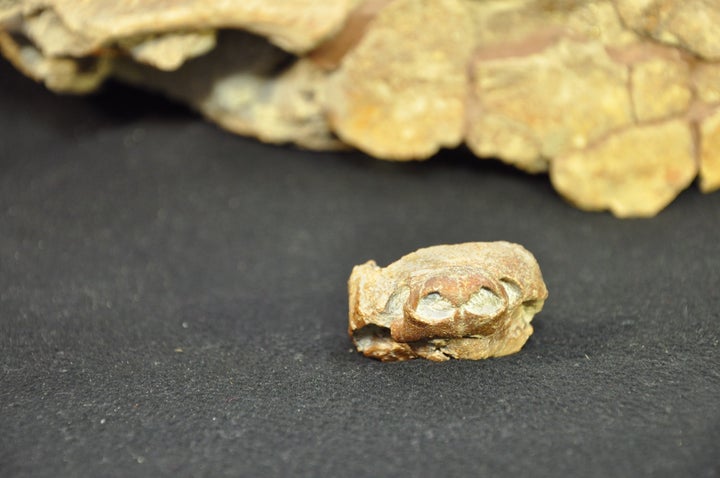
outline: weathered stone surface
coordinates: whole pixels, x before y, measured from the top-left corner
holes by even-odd
[[[436,246],[418,250],[383,268],[370,261],[353,269],[349,282],[349,333],[359,351],[367,356],[386,361],[406,360],[419,357],[442,362],[451,358],[480,359],[511,354],[520,350],[533,331],[530,321],[542,308],[548,293],[538,265],[532,254],[521,246],[506,242],[494,242]]]
[[[45,57],[39,50],[32,45],[20,42],[10,34],[0,31],[0,52],[19,70],[29,77],[44,83],[48,88],[59,92],[76,93],[88,93],[96,90],[110,74],[111,68],[111,61],[105,57],[85,59],[81,62],[74,59]]]
[[[331,125],[341,139],[350,144],[381,158],[399,160],[428,158],[442,147],[455,147],[462,141],[467,83],[466,66],[473,47],[474,27],[465,4],[460,0],[436,0],[432,2],[422,2],[415,0],[395,0],[379,12],[373,21],[372,26],[354,50],[348,53],[328,84],[327,106]]]
[[[704,192],[708,192],[720,189],[720,107],[718,107],[714,113],[703,120],[700,124],[699,130],[700,134],[700,187]]]
[[[178,69],[186,60],[206,54],[216,46],[216,32],[212,30],[203,32],[193,32],[165,34],[146,39],[128,48],[134,60],[151,65],[161,70],[171,71]]]
[[[649,138],[673,123],[675,137],[679,129],[696,132],[698,143],[689,154],[700,169],[702,191],[717,190],[714,116],[720,107],[720,2],[707,0],[342,0],[325,4],[311,1],[151,0],[142,2],[97,0],[0,0],[0,51],[24,73],[58,92],[86,93],[97,89],[109,76],[161,91],[185,102],[231,131],[278,143],[292,142],[309,148],[326,149],[353,146],[378,158],[396,160],[422,159],[465,142],[477,156],[499,159],[531,173],[550,170],[554,184],[577,206],[593,210],[607,208],[621,216],[654,214],[678,192],[691,172],[685,143],[662,150],[661,158],[654,162],[627,138]],[[681,164],[683,173],[661,180],[668,166]],[[563,186],[570,176],[586,187]],[[647,172],[652,163],[661,169],[654,174]],[[598,153],[610,147],[614,155]],[[611,206],[610,194],[619,194]]]
[[[355,6],[357,0],[338,0],[331,2],[318,2],[311,0],[233,0],[213,1],[191,0],[144,0],[140,2],[129,0],[116,1],[112,0],[24,0],[23,9],[26,18],[32,18],[39,13],[52,11],[66,30],[87,39],[83,49],[68,51],[70,55],[86,54],[93,50],[123,38],[137,37],[159,33],[222,28],[240,28],[266,37],[273,43],[287,50],[299,53],[308,51],[340,29],[349,13]]]
[[[667,122],[637,127],[618,132],[590,147],[558,157],[551,163],[550,176],[555,188],[569,200],[581,208],[591,210],[609,210],[619,217],[644,216],[653,216],[668,204],[691,183],[697,173],[693,135],[687,123],[681,120],[673,120]]]
[[[291,56],[259,37],[240,32],[224,32],[218,39],[218,45],[211,53],[188,63],[173,72],[166,72],[128,62],[115,63],[115,75],[126,81],[150,87],[189,104],[225,128],[239,134],[255,136],[264,141],[275,143],[292,142],[313,149],[338,149],[344,146],[331,134],[323,110],[326,74],[312,62],[306,59],[294,62]],[[238,50],[245,51],[244,55],[237,55]],[[290,61],[292,66],[285,66]]]
[[[653,57],[643,61],[639,61],[633,65],[631,82],[634,108],[637,120],[641,122],[663,119],[686,112],[689,108],[692,98],[689,64],[681,60],[659,57]]]
[[[695,63],[692,74],[693,84],[696,92],[697,99],[707,104],[720,104],[720,62],[716,63]]]
[[[613,130],[627,125],[633,121],[630,94],[628,90],[628,72],[625,66],[612,61],[601,44],[563,40],[533,54],[519,55],[509,46],[510,54],[498,56],[496,50],[482,51],[475,58],[473,68],[473,91],[476,101],[469,112],[467,144],[479,156],[501,157],[506,161],[531,172],[544,171],[548,160],[575,148],[580,148]]]
[[[642,35],[650,36],[663,43],[680,46],[692,52],[701,57],[711,60],[720,60],[720,6],[716,0],[616,0],[617,9],[627,25]]]
[[[7,20],[18,15],[22,12],[22,6],[23,0],[0,0],[0,22],[8,21]]]
[[[340,66],[346,54],[356,47],[365,34],[378,13],[394,0],[364,0],[349,14],[343,27],[335,36],[328,38],[307,55],[317,64],[327,70],[333,70]]]
[[[577,39],[581,38],[602,43],[609,46],[621,46],[638,40],[638,36],[622,24],[612,1],[606,0],[579,1],[575,0],[490,0],[477,1],[468,0],[467,3],[476,24],[476,40],[478,45],[505,51],[504,45],[524,45],[526,51],[539,51],[543,45],[534,43],[536,39],[564,36]]]
[[[90,55],[101,46],[101,42],[97,41],[80,31],[71,31],[53,9],[41,9],[28,16],[24,19],[22,31],[46,57],[80,57]]]

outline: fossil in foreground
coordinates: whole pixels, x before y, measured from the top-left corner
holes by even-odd
[[[384,361],[399,361],[420,357],[435,361],[453,359],[480,359],[511,354],[519,351],[532,333],[531,320],[542,308],[548,293],[537,262],[532,254],[520,245],[501,241],[442,245],[420,249],[381,269],[373,260],[353,268],[349,281],[349,333],[358,350],[367,356]]]

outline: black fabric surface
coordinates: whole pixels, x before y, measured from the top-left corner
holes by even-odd
[[[599,476],[719,476],[720,464],[720,194],[702,195],[693,186],[654,220],[618,220],[607,214],[576,211],[554,193],[546,176],[529,176],[462,151],[445,152],[425,163],[397,164],[377,161],[357,153],[316,153],[262,144],[225,133],[183,108],[116,84],[95,97],[61,97],[46,91],[1,63],[0,76],[0,476]],[[522,243],[537,256],[551,295],[535,322],[535,333],[519,354],[485,361],[379,363],[355,353],[347,336],[347,278],[353,265],[375,258],[382,266],[424,245],[503,239]]]

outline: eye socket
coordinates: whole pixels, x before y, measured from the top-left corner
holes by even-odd
[[[477,293],[472,296],[464,306],[465,310],[477,316],[493,316],[499,312],[504,306],[502,298],[499,297],[488,289],[483,287]]]
[[[504,289],[508,297],[509,304],[514,304],[519,301],[522,295],[522,292],[519,286],[512,282],[506,279],[501,279],[500,283]]]
[[[419,300],[415,313],[416,317],[424,322],[435,323],[448,319],[454,316],[455,312],[455,308],[452,303],[436,292],[432,292]]]

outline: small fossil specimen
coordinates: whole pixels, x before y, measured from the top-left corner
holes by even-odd
[[[349,332],[358,350],[367,356],[386,361],[398,361],[421,357],[436,361],[444,361],[450,358],[477,359],[507,355],[519,351],[533,331],[530,321],[542,308],[548,293],[538,265],[533,255],[520,245],[501,241],[488,243],[483,242],[435,246],[418,250],[381,269],[373,260],[353,268],[349,281]]]

